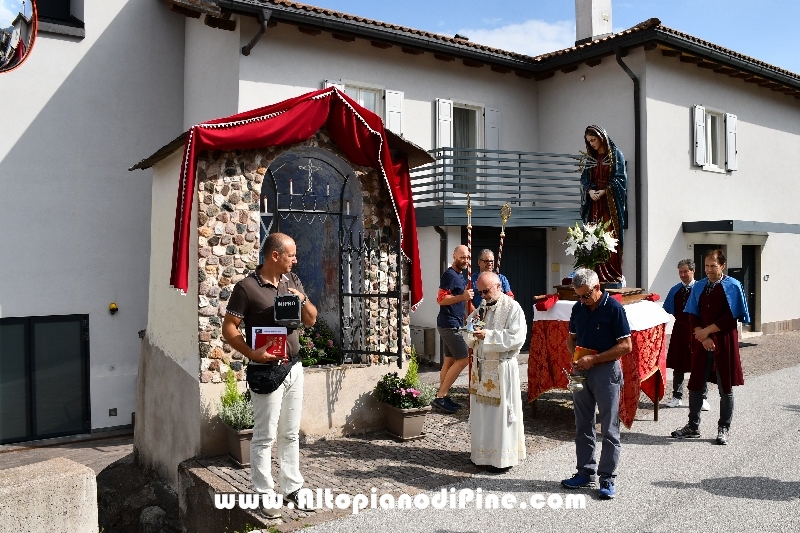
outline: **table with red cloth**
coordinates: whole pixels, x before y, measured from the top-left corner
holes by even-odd
[[[666,378],[666,355],[665,326],[674,319],[671,315],[665,312],[660,305],[649,301],[640,301],[624,306],[632,334],[632,352],[621,358],[624,383],[620,396],[620,420],[629,430],[635,420],[641,390],[656,404],[663,398]],[[569,382],[562,369],[570,369],[572,356],[567,349],[568,326],[572,307],[576,302],[561,300],[547,311],[534,310],[528,368],[528,401],[532,402],[542,394],[554,388],[566,389]]]

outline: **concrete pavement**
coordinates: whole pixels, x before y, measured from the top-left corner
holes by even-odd
[[[617,498],[611,502],[597,499],[594,490],[577,491],[586,495],[586,509],[519,509],[476,510],[470,503],[466,509],[384,510],[364,510],[360,514],[313,527],[314,532],[387,531],[419,532],[530,531],[576,532],[607,529],[617,531],[691,531],[714,532],[755,531],[800,531],[800,445],[800,365],[748,379],[746,386],[735,388],[736,408],[728,446],[714,445],[719,400],[715,387],[710,390],[711,411],[703,414],[700,440],[677,440],[666,438],[670,431],[686,423],[688,408],[662,409],[660,422],[638,419],[631,430],[622,430],[623,449],[617,484]],[[573,494],[559,485],[559,481],[575,472],[574,444],[567,443],[529,457],[525,463],[502,475],[479,474],[453,487],[457,490],[482,488],[483,495],[512,493],[518,502],[528,502],[533,494]]]

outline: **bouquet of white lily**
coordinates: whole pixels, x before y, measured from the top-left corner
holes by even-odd
[[[575,256],[574,268],[587,268],[593,270],[597,265],[605,263],[609,258],[611,253],[615,252],[618,241],[608,229],[611,223],[608,221],[595,224],[583,224],[580,228],[577,221],[574,228],[567,228],[569,238],[563,243],[567,246],[565,254]]]

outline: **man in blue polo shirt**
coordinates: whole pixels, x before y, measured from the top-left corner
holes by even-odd
[[[573,393],[576,434],[577,471],[572,478],[561,481],[564,487],[573,489],[593,486],[593,478],[597,474],[600,480],[599,499],[612,499],[615,495],[614,481],[621,448],[620,443],[619,401],[623,378],[619,358],[632,351],[631,332],[623,306],[600,288],[598,276],[593,270],[577,269],[572,279],[572,286],[579,300],[573,307],[569,325],[567,344],[568,351],[574,354],[578,347],[594,351],[573,361],[574,374],[585,376],[583,389]],[[603,444],[599,464],[595,458],[596,434],[596,408],[599,412]]]

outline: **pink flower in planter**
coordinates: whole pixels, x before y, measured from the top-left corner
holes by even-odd
[[[329,339],[328,342],[328,346],[332,346],[331,347],[335,344],[334,343],[332,339]]]

